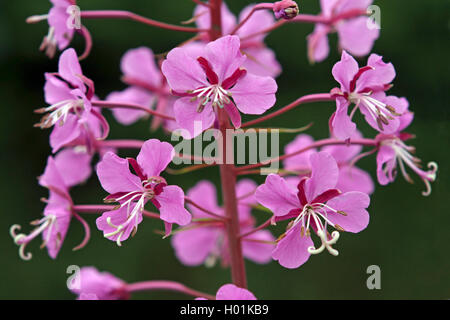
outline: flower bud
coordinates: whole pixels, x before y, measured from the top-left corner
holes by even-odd
[[[275,2],[273,6],[273,10],[276,18],[281,19],[282,18],[287,20],[295,18],[298,14],[299,12],[299,8],[296,2],[291,0],[284,0],[276,2]]]

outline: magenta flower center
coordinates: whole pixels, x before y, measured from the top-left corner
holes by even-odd
[[[212,68],[208,60],[200,56],[197,60],[204,71],[207,81],[209,85],[202,86],[194,90],[187,91],[187,94],[178,94],[182,96],[190,96],[192,97],[191,101],[199,101],[197,112],[202,112],[206,105],[211,104],[213,108],[222,108],[226,105],[233,103],[232,98],[231,100],[232,94],[229,90],[238,82],[238,80],[246,74],[246,70],[241,68],[236,69],[231,76],[222,81],[220,81],[219,77]]]

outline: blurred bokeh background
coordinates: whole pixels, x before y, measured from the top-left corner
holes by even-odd
[[[449,252],[450,198],[450,185],[447,161],[450,156],[449,110],[450,0],[434,0],[374,1],[381,9],[381,35],[373,50],[395,64],[397,74],[391,94],[408,97],[415,120],[408,130],[418,136],[411,143],[417,147],[417,155],[425,161],[436,161],[441,166],[430,197],[422,197],[423,183],[415,177],[416,184],[408,184],[400,175],[395,183],[385,187],[377,186],[370,205],[371,221],[366,230],[357,235],[347,234],[342,236],[337,245],[340,254],[337,258],[325,253],[313,257],[300,269],[288,270],[274,262],[261,266],[247,261],[249,287],[260,299],[450,299],[450,256]],[[44,72],[57,70],[57,59],[49,60],[38,49],[41,39],[47,32],[47,24],[26,25],[25,18],[31,15],[46,13],[51,5],[47,0],[0,1],[0,6],[0,211],[0,299],[74,299],[66,287],[66,269],[69,265],[92,266],[108,271],[129,282],[158,279],[172,279],[206,292],[215,292],[219,286],[230,281],[229,271],[220,267],[185,267],[178,262],[169,241],[154,232],[162,227],[160,222],[144,221],[135,237],[125,242],[121,248],[104,238],[95,227],[95,215],[86,217],[92,228],[92,237],[86,249],[75,252],[71,250],[82,238],[82,228],[77,222],[73,223],[58,258],[51,260],[45,250],[39,250],[40,239],[28,246],[34,257],[30,262],[21,261],[9,233],[9,227],[17,222],[30,231],[28,222],[39,217],[44,206],[38,199],[47,195],[47,191],[37,185],[36,177],[42,173],[49,153],[48,138],[50,132],[33,128],[39,117],[33,110],[44,105],[43,94]],[[189,36],[157,29],[129,21],[112,20],[82,21],[90,30],[94,39],[94,47],[90,57],[82,63],[84,73],[95,81],[97,94],[103,99],[110,91],[125,88],[120,81],[119,61],[127,49],[146,45],[158,53],[166,52]],[[312,31],[313,25],[292,24],[284,26],[267,37],[267,45],[274,49],[284,71],[277,80],[279,87],[277,108],[302,95],[315,92],[326,92],[336,85],[331,74],[331,68],[339,58],[335,35],[331,39],[331,54],[325,62],[310,66],[307,60],[305,37]],[[195,5],[189,0],[156,1],[78,0],[81,9],[119,9],[132,11],[154,19],[177,23],[191,17]],[[328,137],[327,124],[329,115],[334,111],[334,103],[316,103],[299,108],[269,122],[268,126],[299,127],[313,121],[315,125],[307,132],[317,139]],[[164,139],[163,132],[150,133],[147,120],[128,127],[117,125],[108,113],[112,128],[111,138]],[[75,202],[81,204],[100,203],[105,194],[94,174],[86,184],[73,189],[72,194]],[[214,168],[168,179],[188,189],[201,179],[212,179],[218,187],[218,170]],[[367,290],[367,267],[374,264],[381,267],[381,290]],[[156,299],[187,298],[179,294],[154,292],[135,294],[135,298]],[[299,3],[302,13],[319,13],[318,0],[306,0]],[[227,0],[228,5],[235,14],[252,2],[245,0]],[[375,156],[370,156],[359,163],[375,177]],[[85,44],[77,35],[72,45],[80,52]],[[363,133],[372,138],[375,132],[361,123]],[[286,134],[281,137],[283,145],[293,139],[294,135]],[[267,213],[254,212],[259,221],[267,219]],[[262,183],[263,177],[257,176],[256,180]],[[281,229],[273,229],[277,236]]]

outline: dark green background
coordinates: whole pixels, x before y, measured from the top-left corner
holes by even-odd
[[[395,183],[386,187],[377,186],[370,208],[371,222],[366,230],[357,235],[347,234],[342,236],[337,246],[341,254],[336,258],[326,253],[312,257],[308,263],[296,270],[287,270],[274,262],[262,266],[247,262],[249,286],[259,299],[389,299],[450,298],[450,266],[448,226],[450,222],[448,165],[449,152],[449,54],[450,0],[411,1],[387,0],[374,2],[381,7],[382,26],[381,35],[373,50],[394,63],[398,74],[392,94],[407,97],[416,116],[409,130],[418,136],[413,142],[419,155],[425,162],[433,160],[440,164],[439,172],[430,198],[420,196],[424,187],[418,177],[414,185],[407,184],[400,175]],[[105,239],[95,227],[95,216],[88,217],[93,233],[89,246],[78,252],[70,251],[82,238],[81,226],[73,221],[59,258],[54,261],[38,248],[40,239],[27,248],[35,255],[30,262],[21,261],[8,231],[12,224],[19,223],[29,230],[28,222],[39,217],[44,205],[38,201],[48,192],[37,185],[36,176],[42,173],[50,150],[47,139],[50,132],[32,128],[39,117],[32,110],[43,106],[43,72],[57,70],[57,59],[50,61],[37,49],[48,27],[45,22],[35,25],[24,24],[26,16],[48,12],[49,2],[32,0],[4,1],[0,2],[0,106],[1,114],[0,137],[1,224],[0,235],[0,299],[71,299],[75,297],[66,289],[66,268],[70,265],[92,265],[111,272],[129,282],[157,279],[173,279],[207,292],[215,292],[219,286],[230,281],[229,271],[218,266],[211,269],[183,267],[175,258],[169,242],[152,232],[162,227],[157,221],[144,221],[136,237],[125,242],[122,248]],[[81,64],[85,74],[95,80],[97,93],[102,98],[111,91],[121,89],[119,61],[126,49],[144,45],[161,54],[186,39],[187,35],[161,30],[127,21],[83,21],[93,34],[94,46],[91,56]],[[325,62],[312,66],[307,63],[305,38],[314,26],[297,24],[286,26],[270,35],[266,43],[274,49],[283,68],[283,74],[277,79],[279,86],[277,108],[302,95],[314,92],[326,92],[336,85],[330,73],[333,64],[340,58],[336,49],[336,36],[332,37],[330,56]],[[82,9],[120,9],[133,11],[149,17],[174,23],[190,18],[194,6],[189,0],[147,1],[79,0]],[[285,127],[300,127],[314,120],[315,126],[308,131],[318,139],[328,137],[327,121],[334,108],[333,102],[304,106],[272,121],[266,125]],[[123,127],[112,122],[111,138],[163,138],[162,132],[150,133],[146,122],[142,121],[131,127]],[[94,175],[86,185],[74,188],[72,195],[76,203],[100,203],[105,194]],[[211,178],[218,184],[218,171],[216,168],[179,177],[169,177],[169,182],[175,182],[188,189],[202,178]],[[373,263],[381,267],[382,290],[369,291],[366,286],[366,268]],[[134,298],[185,298],[177,293],[137,293]],[[299,3],[303,13],[318,13],[318,0],[307,0]],[[375,157],[371,156],[359,164],[375,177]],[[229,6],[235,14],[252,1],[228,0]],[[361,122],[359,126],[370,138],[376,133]],[[80,51],[83,47],[83,41],[78,36],[72,44]],[[283,145],[293,139],[294,135],[284,135],[282,139]],[[255,212],[263,220],[267,213]]]

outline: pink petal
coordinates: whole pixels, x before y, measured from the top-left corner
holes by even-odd
[[[113,300],[123,298],[120,294],[121,290],[120,290],[125,284],[122,280],[107,272],[99,272],[95,267],[82,267],[77,280],[79,280],[79,286],[72,286],[69,288],[73,293],[78,294],[80,300],[88,299],[91,300]]]
[[[92,156],[84,151],[78,152],[74,149],[66,149],[59,152],[55,157],[55,161],[58,171],[62,173],[62,177],[66,186],[71,187],[81,183],[87,180],[90,176],[92,172],[91,165]]]
[[[345,231],[355,233],[359,232],[366,228],[369,222],[369,214],[365,209],[370,205],[370,199],[368,195],[361,192],[351,191],[334,198],[327,202],[327,205],[336,210],[344,211],[348,215],[344,216],[344,215],[327,210],[327,217],[332,223],[337,224],[345,230]]]
[[[382,145],[379,149],[377,156],[377,174],[378,182],[382,185],[386,185],[394,180],[395,176],[394,171],[396,167],[396,158],[395,151],[390,147]]]
[[[343,49],[356,56],[364,56],[370,53],[373,46],[374,42],[379,36],[379,29],[376,28],[372,29],[368,29],[369,17],[359,17],[344,22],[340,24],[338,24],[337,29],[339,37],[339,41],[340,45]]]
[[[52,215],[56,216],[56,221],[51,229],[49,228],[43,231],[43,239],[45,243],[49,256],[54,259],[56,258],[60,250],[66,236],[69,226],[71,219],[72,214],[69,208],[69,204],[66,199],[65,205],[63,204],[56,205],[51,204],[55,200],[50,198],[49,203],[44,210],[45,216]],[[57,198],[61,196],[56,195]]]
[[[338,97],[336,100],[336,111],[332,120],[332,133],[336,138],[344,140],[350,138],[355,132],[356,128],[356,124],[352,122],[348,114],[348,110],[349,102],[343,98]]]
[[[177,186],[166,186],[160,194],[155,197],[161,206],[159,209],[160,213],[160,218],[164,221],[170,223],[176,223],[183,226],[189,224],[191,221],[191,216],[189,212],[184,208],[184,193],[182,189]]]
[[[207,180],[200,181],[193,187],[188,191],[187,195],[191,200],[199,205],[204,208],[210,211],[218,214],[222,214],[222,209],[218,205],[217,196],[216,194],[217,192],[214,184]],[[210,218],[211,216],[194,206],[188,203],[188,208],[192,213],[195,218]]]
[[[61,173],[58,168],[56,161],[50,156],[47,159],[47,163],[43,174],[39,178],[39,184],[42,186],[47,188],[52,187],[56,188],[64,192],[68,192],[67,186]]]
[[[128,50],[124,55],[121,60],[121,69],[123,74],[127,77],[140,80],[151,85],[155,87],[159,87],[161,83],[161,75],[159,69],[155,63],[155,58],[152,50],[146,47],[139,47],[139,48]]]
[[[129,87],[122,91],[118,91],[110,93],[106,98],[106,101],[129,103],[149,107],[147,108],[151,109],[155,100],[154,96],[148,92],[148,91],[138,87]],[[128,125],[132,124],[141,118],[149,116],[145,111],[127,109],[123,108],[114,108],[112,112],[119,123],[124,125]]]
[[[58,70],[58,74],[64,79],[70,83],[74,86],[77,87],[85,92],[85,87],[83,82],[78,75],[83,75],[81,67],[79,63],[78,57],[75,50],[73,48],[69,48],[64,51],[61,55],[59,59]]]
[[[191,102],[189,97],[185,97],[177,100],[174,105],[174,110],[176,121],[180,128],[188,131],[182,136],[186,139],[190,139],[194,138],[200,134],[204,131],[210,128],[213,124],[216,116],[211,106],[207,105],[202,112],[197,112],[197,109],[199,102]]]
[[[252,205],[256,205],[257,202],[254,194],[258,185],[253,180],[247,179],[241,179],[236,185],[236,194],[237,198],[242,198],[238,200],[238,204],[239,220],[242,221],[248,221],[253,219],[251,215]]]
[[[145,142],[142,147],[137,157],[137,161],[148,177],[156,176],[160,176],[161,172],[165,169],[172,160],[174,156],[175,152],[173,147],[170,143],[166,142],[162,142],[157,139],[150,139]]]
[[[205,49],[205,54],[204,58],[208,60],[216,74],[218,75],[220,83],[227,78],[233,74],[238,68],[242,66],[246,58],[240,51],[240,42],[239,37],[235,36],[225,36],[212,42],[208,43]]]
[[[280,64],[277,60],[274,51],[270,49],[263,46],[264,47],[251,47],[242,49],[243,53],[247,56],[247,58],[242,66],[251,74],[259,76],[268,76],[274,78],[278,76],[281,73],[282,69]]]
[[[78,139],[82,134],[79,124],[77,115],[69,114],[66,120],[62,126],[58,125],[54,126],[54,127],[50,136],[50,145],[52,148],[52,152],[55,153],[61,148],[68,145]]]
[[[310,155],[317,152],[317,148],[313,148],[294,156],[286,158],[283,162],[285,169],[290,170],[302,170],[310,168]],[[285,146],[284,153],[286,154],[290,154],[303,149],[314,143],[314,139],[310,136],[306,134],[300,134],[291,142]]]
[[[45,73],[45,77],[46,81],[44,87],[45,101],[50,105],[66,100],[71,100],[75,97],[71,94],[71,90],[65,82],[59,79],[53,75],[49,73]]]
[[[313,32],[307,36],[308,52],[308,57],[311,62],[320,62],[326,59],[329,54],[328,34],[330,31],[329,27],[317,23]]]
[[[386,84],[390,84],[396,76],[396,73],[392,63],[385,63],[382,59],[382,57],[376,54],[371,54],[368,60],[368,65],[375,69],[363,73],[357,82],[356,90],[359,91],[369,88],[376,90],[381,90]]]
[[[291,269],[297,268],[303,264],[309,259],[310,255],[308,248],[314,245],[313,241],[312,241],[310,236],[306,235],[306,232],[302,237],[301,232],[301,224],[299,223],[289,230],[284,238],[279,241],[275,249],[272,254],[272,258],[280,263],[283,267]]]
[[[310,156],[311,169],[312,173],[311,178],[306,181],[305,186],[305,192],[307,200],[311,201],[319,195],[326,191],[330,189],[334,189],[337,183],[338,178],[339,174],[339,170],[336,161],[329,153],[321,151]]]
[[[274,79],[270,77],[260,77],[247,73],[245,76],[239,79],[234,87],[228,91],[232,92],[232,97],[237,107],[242,113],[249,114],[261,114],[270,108],[275,104],[276,100],[277,85]]]
[[[172,246],[174,247],[177,258],[185,265],[190,266],[197,266],[202,264],[212,252],[216,249],[218,236],[221,234],[217,229],[213,228],[197,227],[199,228],[194,227],[193,229],[179,232],[174,235],[172,239]]]
[[[351,167],[347,165],[340,167],[339,176],[336,188],[342,192],[357,191],[369,194],[373,193],[375,187],[372,179],[369,173],[355,166]]]
[[[336,81],[340,83],[342,90],[346,92],[350,92],[350,83],[358,72],[359,68],[358,64],[355,59],[351,56],[345,51],[342,52],[341,60],[335,64],[332,70],[332,73]]]
[[[190,56],[189,49],[181,48],[175,48],[168,53],[167,58],[162,65],[162,71],[166,78],[171,89],[180,93],[184,93],[189,90],[193,90],[203,86],[207,86],[208,84],[205,73],[196,59]]]
[[[128,192],[141,190],[143,187],[140,179],[130,172],[128,161],[111,152],[107,152],[97,166],[96,170],[99,179],[102,186],[108,193],[112,194],[120,192]]]
[[[245,239],[267,241],[274,242],[275,240],[274,236],[267,230],[261,230],[249,236],[244,239],[242,243],[242,247],[243,253],[246,258],[251,260],[257,263],[262,264],[269,263],[272,259],[272,253],[274,249],[274,244],[256,242],[250,241],[246,241]]]
[[[216,299],[219,300],[257,300],[255,296],[249,291],[245,289],[241,288],[238,287],[233,284],[227,284],[220,287],[216,295]]]
[[[283,178],[278,175],[274,174],[270,174],[266,179],[265,183],[259,186],[256,191],[255,196],[257,201],[262,205],[268,208],[273,212],[275,216],[283,216],[287,214],[292,210],[300,208],[300,203],[298,199],[296,194],[296,190],[291,187]]]
[[[74,35],[75,29],[71,29],[67,27],[67,23],[70,18],[69,14],[66,11],[69,4],[68,2],[63,6],[56,6],[50,9],[48,16],[48,22],[49,26],[54,28],[54,37],[57,43],[59,50],[62,50],[68,46]]]

